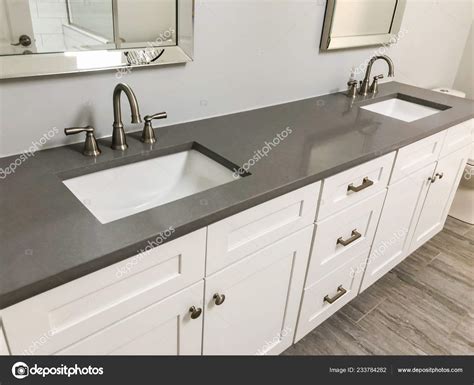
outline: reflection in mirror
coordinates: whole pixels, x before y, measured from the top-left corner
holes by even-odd
[[[176,0],[0,0],[0,56],[42,53],[54,53],[110,49],[119,49],[176,45],[176,31],[177,9]]]
[[[66,0],[66,2],[68,13],[68,18],[67,22],[69,26],[74,26],[80,31],[89,32],[93,35],[112,41],[113,41],[113,14],[112,1],[108,0],[97,0],[93,1],[81,0]]]

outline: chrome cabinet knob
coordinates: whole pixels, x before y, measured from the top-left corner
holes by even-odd
[[[86,133],[86,139],[84,144],[83,155],[88,156],[97,156],[101,154],[101,151],[96,140],[94,133],[95,132],[94,128],[90,126],[84,127],[77,127],[67,128],[63,131],[67,136],[76,134],[84,132]]]
[[[215,305],[219,306],[223,304],[226,298],[226,297],[223,293],[222,295],[217,293],[213,295],[213,297]]]
[[[19,38],[19,39],[18,43],[13,43],[10,45],[15,46],[20,46],[20,45],[24,47],[29,47],[32,43],[32,42],[31,38],[27,35],[21,35]]]
[[[202,313],[202,308],[197,308],[194,306],[192,306],[189,310],[189,311],[191,315],[191,319],[196,319],[200,317]]]

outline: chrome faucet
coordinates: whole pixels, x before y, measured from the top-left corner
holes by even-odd
[[[139,123],[142,121],[137,100],[135,95],[130,86],[120,83],[114,88],[113,99],[114,119],[112,141],[112,149],[117,150],[126,150],[128,147],[121,115],[121,93],[124,92],[128,99],[131,110],[131,123]]]
[[[359,89],[359,94],[365,96],[370,92],[377,92],[377,81],[380,77],[378,76],[374,78],[374,86],[370,90],[370,80],[372,65],[379,59],[385,60],[387,62],[389,69],[388,76],[393,78],[394,74],[394,65],[392,60],[388,56],[384,55],[374,56],[369,62],[367,66],[366,73],[364,79],[361,84],[360,91]]]

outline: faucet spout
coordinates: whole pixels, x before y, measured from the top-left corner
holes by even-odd
[[[394,66],[393,62],[389,56],[385,55],[379,55],[371,58],[367,66],[366,73],[359,92],[361,95],[365,96],[368,94],[369,90],[369,86],[372,67],[375,62],[376,61],[380,59],[385,61],[388,65],[389,70],[388,73],[388,77],[393,77],[394,75]]]
[[[121,97],[122,91],[126,95],[130,105],[131,113],[131,123],[140,123],[142,120],[140,114],[138,102],[136,97],[131,87],[123,83],[120,83],[114,88],[113,99],[114,121],[113,126],[112,145],[112,149],[124,150],[128,148],[122,120],[121,107]]]

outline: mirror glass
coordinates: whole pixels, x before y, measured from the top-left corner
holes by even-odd
[[[0,56],[71,52],[82,51],[175,46],[176,42],[177,16],[177,0],[0,0]]]

